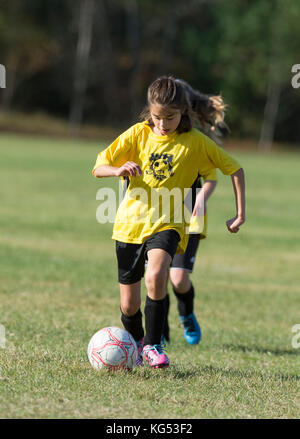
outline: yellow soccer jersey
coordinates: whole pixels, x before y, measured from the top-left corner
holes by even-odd
[[[207,232],[207,214],[203,215],[205,216],[191,216],[191,217],[188,224],[188,228],[186,228],[186,233],[193,234],[200,234],[200,239],[202,239],[206,238]]]
[[[101,165],[120,167],[128,161],[132,161],[139,164],[143,175],[129,178],[129,185],[124,198],[120,204],[117,213],[112,238],[121,242],[141,244],[149,237],[162,230],[173,229],[179,233],[180,239],[177,252],[182,254],[187,247],[188,237],[186,230],[187,223],[184,213],[184,198],[199,173],[205,179],[213,173],[214,168],[218,168],[226,175],[230,175],[236,172],[242,166],[220,147],[215,144],[212,140],[196,129],[180,134],[176,132],[165,136],[159,136],[155,134],[145,121],[134,125],[122,134],[107,148],[98,155],[93,171]]]

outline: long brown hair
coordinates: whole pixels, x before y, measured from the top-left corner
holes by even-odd
[[[230,130],[224,121],[226,106],[221,95],[208,95],[200,92],[191,87],[187,82],[180,79],[175,80],[184,86],[190,102],[196,124],[202,132],[211,138],[217,143],[221,143],[221,137]]]
[[[205,134],[211,138],[217,143],[221,143],[221,138],[225,132],[230,131],[224,121],[226,106],[221,95],[208,95],[200,92],[192,88],[187,82],[180,79],[176,79],[171,76],[162,76],[154,81],[148,88],[147,99],[147,104],[140,116],[142,120],[146,120],[150,126],[154,126],[150,112],[150,105],[157,104],[173,107],[180,110],[182,114],[181,120],[176,131],[179,133],[190,131],[194,124]]]
[[[176,131],[179,133],[190,131],[193,125],[192,118],[192,110],[188,96],[185,89],[185,86],[174,78],[170,76],[164,76],[157,79],[149,86],[147,96],[147,104],[140,116],[142,120],[147,120],[149,125],[153,126],[154,124],[151,117],[150,110],[150,105],[155,104],[159,104],[161,105],[175,108],[181,111],[181,120]]]

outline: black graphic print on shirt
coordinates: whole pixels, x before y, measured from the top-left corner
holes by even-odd
[[[173,156],[172,154],[160,153],[152,153],[149,159],[150,161],[150,165],[149,170],[146,171],[147,174],[153,175],[155,179],[161,181],[170,176],[174,175],[172,164]]]

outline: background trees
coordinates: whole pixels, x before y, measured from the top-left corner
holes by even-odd
[[[1,111],[14,110],[30,112],[41,111],[62,117],[70,121],[72,130],[78,132],[82,123],[95,123],[101,125],[113,125],[122,128],[136,121],[144,102],[148,84],[159,75],[168,74],[183,78],[199,89],[208,93],[222,93],[228,105],[228,122],[234,135],[256,139],[261,149],[270,149],[273,140],[295,142],[300,139],[300,126],[297,122],[300,114],[300,92],[291,86],[291,66],[299,62],[300,23],[300,3],[281,0],[188,0],[184,2],[175,0],[75,0],[12,0],[0,3],[0,62],[7,68],[7,88],[0,93]]]

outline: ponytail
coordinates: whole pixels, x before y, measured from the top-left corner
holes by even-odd
[[[210,96],[202,93],[194,89],[186,82],[180,79],[176,79],[176,81],[184,86],[193,112],[194,119],[200,130],[217,143],[221,144],[221,137],[230,130],[224,120],[225,112],[227,105],[225,104],[221,95],[214,95]]]

